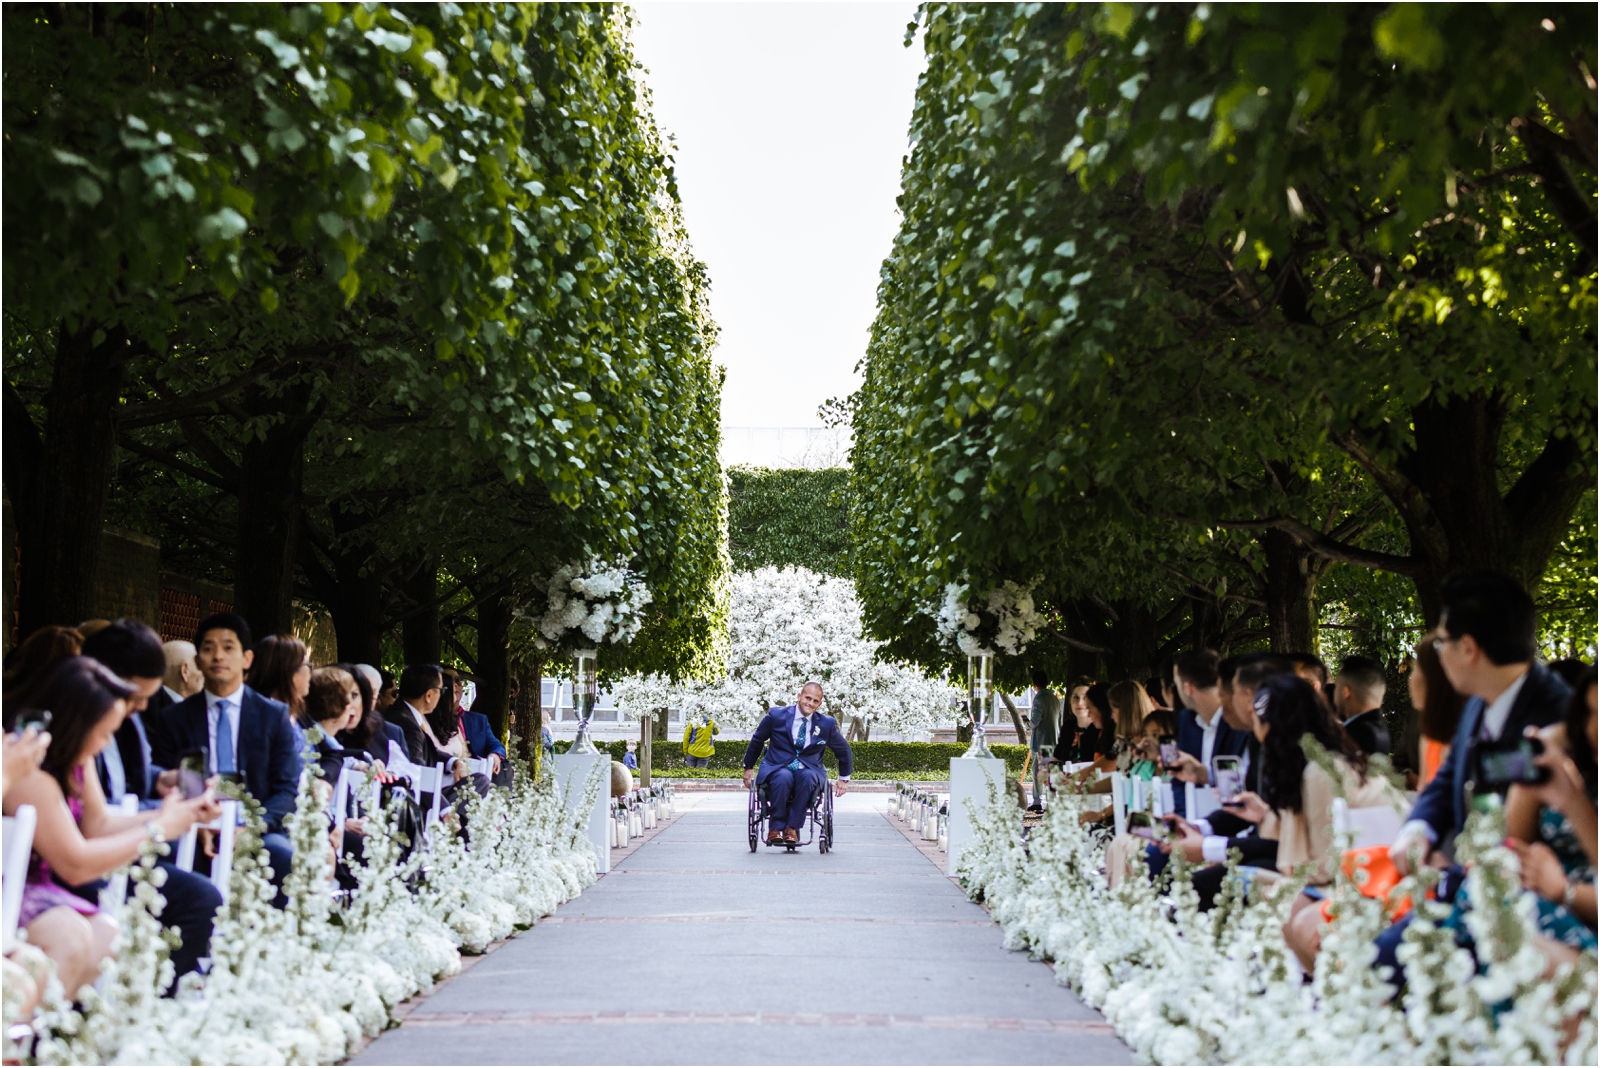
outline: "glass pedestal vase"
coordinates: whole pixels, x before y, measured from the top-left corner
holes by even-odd
[[[989,759],[995,756],[986,744],[984,724],[991,718],[994,702],[993,669],[993,658],[990,654],[968,657],[968,712],[972,728],[972,739],[968,750],[962,754],[962,759]]]
[[[579,717],[578,733],[569,752],[577,754],[598,754],[599,750],[590,738],[590,725],[597,697],[596,663],[597,649],[575,650],[574,701]]]

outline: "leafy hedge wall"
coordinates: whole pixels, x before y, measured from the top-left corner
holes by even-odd
[[[947,773],[950,759],[961,756],[968,747],[962,743],[875,742],[854,742],[851,747],[857,772],[877,775]],[[741,769],[745,743],[741,740],[729,740],[718,745],[707,770],[724,772],[727,777],[735,777]],[[669,775],[687,768],[679,744],[668,742],[656,744],[652,752],[652,772],[657,775]],[[1014,775],[1021,773],[1028,749],[1021,745],[991,745],[991,749],[996,756],[1006,761],[1008,772]],[[625,741],[596,743],[597,747],[611,753],[613,759],[621,761],[625,752]],[[836,763],[831,752],[825,752],[824,762],[831,772],[836,771]],[[555,747],[557,752],[566,752],[572,743],[560,740]]]

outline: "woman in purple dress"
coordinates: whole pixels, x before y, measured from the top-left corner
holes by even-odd
[[[38,817],[18,924],[27,930],[28,940],[50,957],[69,996],[95,980],[117,930],[116,921],[69,888],[98,881],[136,858],[146,840],[177,841],[194,822],[214,819],[219,811],[209,787],[198,797],[186,801],[176,789],[169,793],[158,810],[131,815],[114,814],[106,803],[94,765],[95,756],[110,743],[124,718],[133,689],[92,659],[76,656],[63,659],[54,667],[47,683],[33,696],[35,705],[51,712],[49,747],[42,768],[7,788],[4,801],[8,815],[21,805],[33,805]]]

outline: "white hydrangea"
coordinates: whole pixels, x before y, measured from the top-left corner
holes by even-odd
[[[1023,586],[1009,580],[978,598],[972,597],[968,583],[951,583],[945,587],[943,599],[930,614],[934,616],[938,632],[948,647],[968,656],[1021,655],[1032,642],[1043,620],[1037,610],[1031,593],[1038,580]]]
[[[826,696],[825,712],[840,718],[857,717],[883,730],[907,733],[928,729],[949,715],[950,700],[958,694],[948,683],[908,664],[878,658],[881,645],[862,634],[860,608],[853,582],[799,568],[768,568],[734,575],[729,620],[730,649],[727,674],[718,680],[673,683],[658,676],[623,678],[610,686],[619,708],[632,718],[659,707],[678,707],[691,716],[704,712],[737,729],[754,726],[770,705],[790,703],[801,685],[810,680],[822,681]]]
[[[652,594],[641,578],[629,570],[623,561],[608,565],[595,557],[585,562],[572,562],[558,569],[548,582],[546,611],[536,622],[542,640],[553,647],[580,633],[587,644],[627,644],[642,628],[644,608],[652,602]]]

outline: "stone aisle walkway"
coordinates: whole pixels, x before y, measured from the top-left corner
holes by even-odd
[[[1132,1055],[1099,1016],[1054,980],[1049,967],[1001,948],[998,928],[885,818],[886,795],[849,795],[837,803],[835,853],[747,851],[743,793],[689,795],[694,805],[573,902],[444,986],[352,1061],[367,1064],[1128,1064]]]

